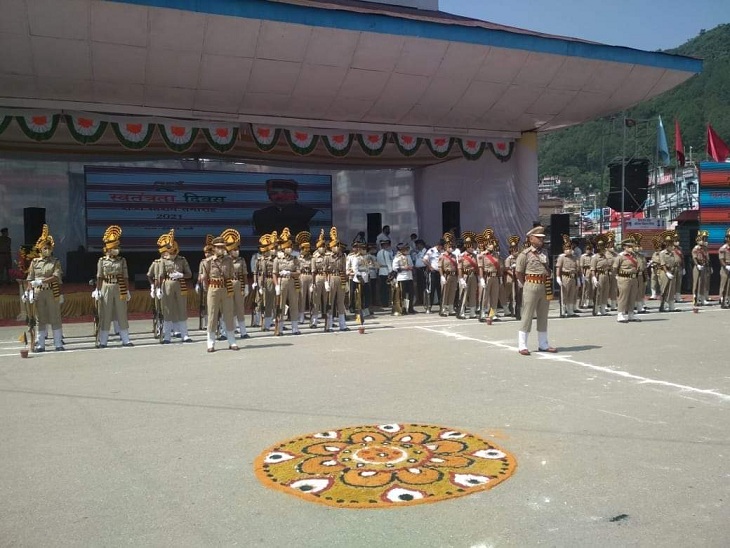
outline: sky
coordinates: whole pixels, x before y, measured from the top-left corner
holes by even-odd
[[[552,34],[579,38],[611,45],[616,45],[651,51],[670,49],[679,46],[699,34],[701,29],[709,30],[722,23],[730,23],[730,2],[726,0],[511,0],[504,1],[487,0],[439,0],[439,10],[510,26]]]

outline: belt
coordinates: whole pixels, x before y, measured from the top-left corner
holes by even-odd
[[[529,274],[525,274],[525,279],[527,282],[536,283],[544,283],[546,279],[546,276],[544,275]]]
[[[42,285],[36,288],[36,291],[43,290],[47,290],[51,289],[51,285],[46,283],[43,283]]]
[[[561,277],[566,277],[570,279],[573,279],[577,277],[577,273],[575,272],[564,272],[566,273],[561,273]]]
[[[223,279],[218,278],[216,279],[210,279],[209,282],[209,286],[215,288],[223,288],[225,285],[225,280]]]
[[[335,271],[330,274],[334,276],[345,277],[346,275],[347,274],[343,271]]]
[[[487,278],[496,277],[498,276],[498,273],[496,272],[485,272],[484,276]]]
[[[619,277],[624,278],[636,278],[638,275],[638,273],[628,272],[619,272],[618,275]]]
[[[104,282],[110,284],[115,284],[119,281],[118,280],[117,276],[108,276],[104,277]]]
[[[281,279],[287,279],[291,277],[291,275],[289,274],[280,274],[277,276]]]
[[[469,268],[462,268],[462,273],[466,275],[472,274],[474,271],[473,269]]]

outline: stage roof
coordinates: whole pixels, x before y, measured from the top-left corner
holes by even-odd
[[[550,131],[621,110],[675,87],[703,69],[701,60],[536,33],[438,12],[348,0],[287,1],[247,0],[130,0],[123,2],[92,0],[5,0],[0,25],[0,107],[163,117],[191,120],[356,131],[390,131],[417,134],[512,139],[527,131]],[[0,141],[0,149],[7,145],[7,136]]]

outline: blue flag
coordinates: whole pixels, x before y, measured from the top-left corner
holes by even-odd
[[[662,166],[668,166],[670,162],[670,159],[668,147],[667,140],[661,116],[658,117],[657,140],[657,150],[658,154],[659,162]]]

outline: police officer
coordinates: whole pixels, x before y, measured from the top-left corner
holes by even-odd
[[[208,325],[207,330],[207,353],[215,352],[215,344],[218,327],[219,313],[222,317],[226,327],[226,338],[229,344],[229,349],[236,351],[240,350],[235,341],[233,326],[233,290],[234,270],[232,258],[226,254],[226,241],[220,236],[213,239],[212,243],[214,250],[214,254],[203,261],[201,270],[203,287],[207,292]]]
[[[500,291],[500,281],[502,274],[502,268],[498,256],[496,256],[496,239],[492,228],[487,228],[481,236],[484,238],[484,243],[485,249],[477,258],[479,284],[482,294],[480,306],[480,316],[479,321],[492,325],[493,321],[497,319],[496,314]]]
[[[329,295],[329,301],[328,305],[330,312],[326,320],[326,331],[332,332],[333,318],[337,315],[339,327],[339,331],[350,331],[346,324],[345,295],[347,281],[346,268],[346,257],[343,252],[344,245],[339,240],[336,226],[330,228],[330,241],[329,243],[330,253],[326,255],[325,267],[326,273],[325,290]]]
[[[439,259],[439,270],[442,300],[440,310],[440,316],[444,317],[455,314],[454,307],[458,282],[458,261],[453,252],[453,241],[451,233],[446,232],[443,237],[444,243],[444,250]]]
[[[675,302],[676,284],[681,280],[677,273],[681,271],[680,260],[674,249],[674,237],[671,231],[663,232],[664,248],[659,254],[659,278],[661,286],[662,298],[660,306],[660,312],[675,310]]]
[[[321,229],[320,233],[315,245],[316,249],[311,258],[310,262],[313,279],[312,288],[312,302],[310,324],[310,328],[317,328],[319,319],[326,309],[329,297],[329,291],[325,289],[325,283],[327,279],[326,263],[327,259],[327,253],[324,229]]]
[[[127,310],[127,303],[131,298],[131,294],[128,289],[128,270],[126,260],[120,256],[120,240],[122,229],[115,224],[106,229],[103,238],[105,255],[97,262],[96,288],[92,295],[99,303],[99,333],[98,348],[107,348],[110,325],[112,321],[118,321],[122,346],[129,347],[134,346],[129,337],[129,328]]]
[[[696,297],[695,305],[708,305],[710,277],[712,272],[709,260],[709,254],[707,248],[708,243],[707,239],[710,234],[705,231],[700,231],[696,239],[696,245],[692,250],[691,254],[693,266],[693,298]]]
[[[549,295],[549,284],[553,284],[547,256],[543,249],[545,235],[543,226],[536,226],[529,231],[526,236],[530,246],[519,254],[516,263],[516,274],[518,282],[523,289],[522,325],[518,334],[518,350],[521,355],[530,355],[527,343],[532,324],[533,316],[536,316],[538,339],[538,351],[554,353],[558,351],[548,343],[548,329]]]
[[[573,255],[574,251],[574,247],[569,235],[563,234],[563,253],[559,255],[556,264],[556,282],[560,288],[562,305],[563,309],[560,314],[569,317],[576,317],[575,306],[577,298],[579,287],[581,283],[581,274],[578,262]]]
[[[278,241],[279,249],[273,263],[273,280],[275,288],[275,295],[279,300],[278,313],[283,314],[284,307],[288,305],[292,328],[292,335],[300,335],[299,323],[300,279],[299,259],[292,254],[293,248],[293,243],[289,229],[285,227]]]
[[[638,276],[641,266],[635,255],[635,242],[632,238],[627,238],[622,241],[623,250],[617,255],[612,264],[612,269],[617,278],[618,290],[618,306],[617,321],[620,323],[626,323],[640,320],[634,316],[634,309],[637,299],[637,295],[639,290],[638,283]]]
[[[40,257],[32,259],[26,279],[26,291],[24,298],[36,304],[38,331],[36,346],[33,350],[37,352],[44,352],[47,327],[50,323],[52,329],[55,351],[61,351],[65,350],[63,345],[61,313],[60,308],[60,286],[62,279],[62,269],[60,261],[53,254],[55,243],[53,237],[50,235],[48,225],[44,224],[42,228],[42,232],[35,245],[36,250],[40,253]]]
[[[226,250],[233,262],[234,273],[233,284],[233,315],[238,324],[238,329],[242,339],[250,338],[246,326],[245,302],[250,292],[248,284],[248,268],[245,260],[240,254],[240,243],[241,239],[240,234],[237,230],[228,227],[221,235],[226,244]]]
[[[312,317],[312,297],[314,289],[312,270],[311,235],[308,231],[301,231],[295,237],[299,253],[300,279],[299,310],[299,323],[304,325],[305,317],[305,312],[308,310],[310,314],[310,324]]]
[[[607,306],[609,294],[610,280],[610,273],[612,268],[613,260],[606,250],[608,239],[605,235],[601,234],[596,239],[596,251],[591,260],[590,276],[594,291],[594,314],[603,316],[608,315]]]
[[[725,243],[719,248],[718,255],[721,269],[720,274],[720,294],[719,292],[721,308],[725,309],[730,308],[730,233],[730,229],[727,229],[725,235]]]
[[[471,231],[465,231],[462,235],[464,249],[459,258],[459,286],[461,293],[460,313],[457,317],[460,319],[466,319],[468,314],[469,319],[474,319],[477,300],[478,276],[478,267],[476,255],[474,248],[476,241],[476,234]]]

